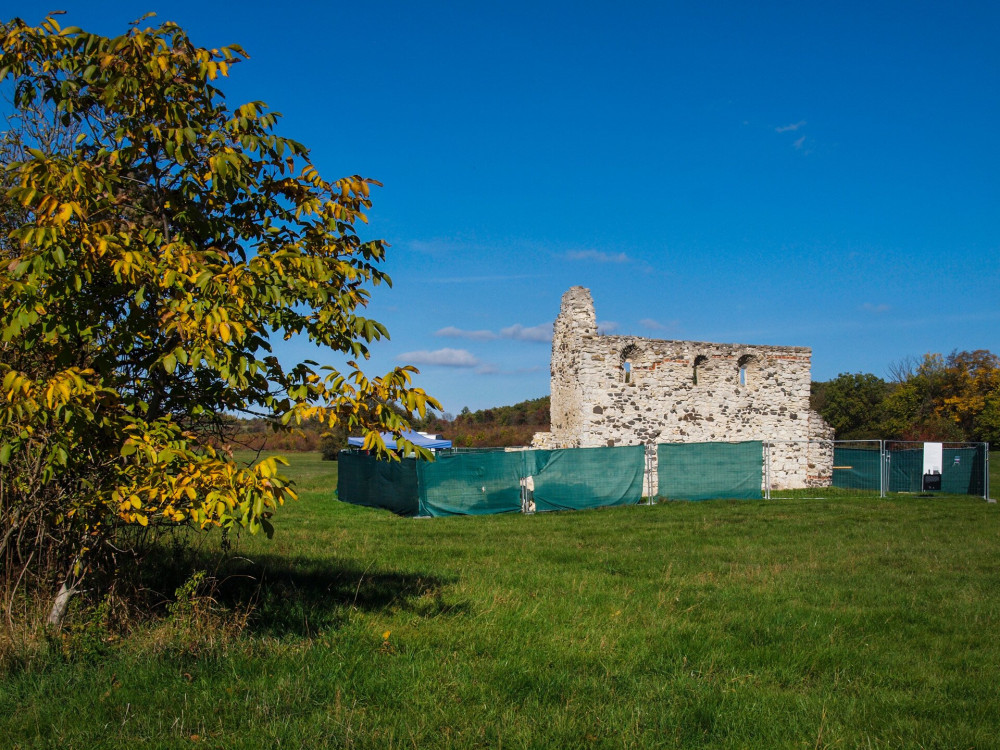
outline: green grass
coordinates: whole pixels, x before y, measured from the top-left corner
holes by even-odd
[[[1000,736],[1000,554],[1000,510],[978,499],[953,497],[676,503],[585,512],[414,520],[340,503],[333,498],[336,465],[297,455],[289,471],[302,479],[302,500],[280,511],[275,538],[245,540],[225,571],[230,577],[215,598],[233,613],[250,602],[256,607],[242,632],[220,635],[181,615],[139,629],[125,643],[79,636],[14,662],[0,685],[0,735],[9,747],[419,747],[844,747],[996,747]]]

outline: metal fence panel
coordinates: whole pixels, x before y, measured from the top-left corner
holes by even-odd
[[[533,497],[537,511],[593,508],[632,504],[636,504],[641,500],[645,467],[645,445],[571,449],[548,451],[545,462],[540,465],[533,478]]]
[[[738,499],[760,499],[764,461],[762,441],[747,441],[736,443],[705,443],[661,444],[657,446],[658,495],[665,498],[695,500],[733,498]]]

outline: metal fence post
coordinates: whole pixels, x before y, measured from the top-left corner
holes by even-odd
[[[989,459],[990,457],[989,442],[983,443],[984,449],[984,498],[988,501],[990,500],[989,485]]]
[[[886,498],[886,473],[887,458],[884,440],[880,439],[879,441],[880,473],[880,498]]]
[[[657,452],[657,445],[655,441],[647,444],[646,454],[648,469],[648,478],[649,496],[648,501],[650,505],[654,504],[656,498],[659,494]],[[656,483],[656,493],[654,494],[653,489],[654,479]]]
[[[764,441],[764,467],[765,489],[765,499],[770,500],[771,498],[770,492],[771,486],[771,445],[770,441]]]

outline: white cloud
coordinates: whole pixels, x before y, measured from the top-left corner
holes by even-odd
[[[793,147],[798,150],[801,150],[804,146],[806,141],[806,137],[802,136],[793,142]]]
[[[496,334],[488,330],[465,330],[453,326],[449,326],[438,330],[435,334],[436,336],[457,338],[462,338],[483,341],[493,340],[497,338]]]
[[[401,247],[417,253],[433,256],[447,255],[459,250],[461,250],[461,246],[453,240],[437,238],[427,240],[421,240],[417,239],[404,242]]]
[[[513,369],[503,369],[495,363],[484,363],[475,369],[476,374],[485,375],[518,376],[528,375],[543,372],[549,372],[547,367],[536,366],[524,367]]]
[[[639,321],[640,325],[648,329],[660,331],[668,329],[668,326],[652,318],[644,318]]]
[[[612,321],[601,321],[597,323],[598,332],[601,334],[614,334],[620,327],[619,323]]]
[[[529,327],[518,323],[501,329],[499,333],[488,330],[466,330],[451,325],[436,331],[435,335],[443,337],[460,338],[478,341],[490,341],[502,338],[522,341],[541,342],[549,342],[552,338],[552,323],[545,323]]]
[[[792,132],[796,131],[808,123],[804,120],[798,122],[784,126],[780,126],[775,128],[775,132],[780,133],[787,132],[791,131]]]
[[[540,276],[533,274],[520,274],[516,275],[494,275],[480,276],[458,277],[441,277],[425,278],[421,280],[424,283],[461,284],[478,283],[493,283],[504,281],[531,279],[536,279]]]
[[[589,261],[601,263],[626,263],[630,260],[625,253],[620,253],[612,254],[594,250],[579,250],[566,252],[567,259],[576,260]]]
[[[403,353],[397,359],[416,365],[433,365],[449,367],[476,367],[482,363],[469,351],[462,349],[443,348],[434,351],[420,350]]]
[[[520,324],[515,324],[500,330],[500,337],[523,341],[546,342],[551,342],[553,323],[545,323],[530,327],[526,327]]]
[[[889,311],[891,309],[889,305],[883,303],[877,304],[865,302],[861,307],[862,310],[874,313],[881,313]]]

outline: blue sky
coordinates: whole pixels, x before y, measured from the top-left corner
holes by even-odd
[[[392,339],[376,346],[367,368],[372,375],[409,361],[422,369],[417,381],[451,412],[507,404],[549,393],[549,330],[563,292],[574,284],[590,287],[605,331],[659,338],[811,346],[816,381],[859,370],[883,376],[892,361],[929,352],[982,348],[1000,352],[1000,67],[1000,3],[693,3],[323,3],[63,2],[63,23],[114,35],[146,10],[182,24],[203,47],[241,43],[252,57],[223,85],[232,106],[257,98],[284,114],[279,131],[310,146],[316,167],[329,178],[357,173],[381,180],[367,231],[391,243],[387,267],[395,286],[375,290],[369,314],[388,326]],[[6,0],[2,16],[41,21],[44,5]],[[341,361],[301,341],[281,346],[281,357]]]

